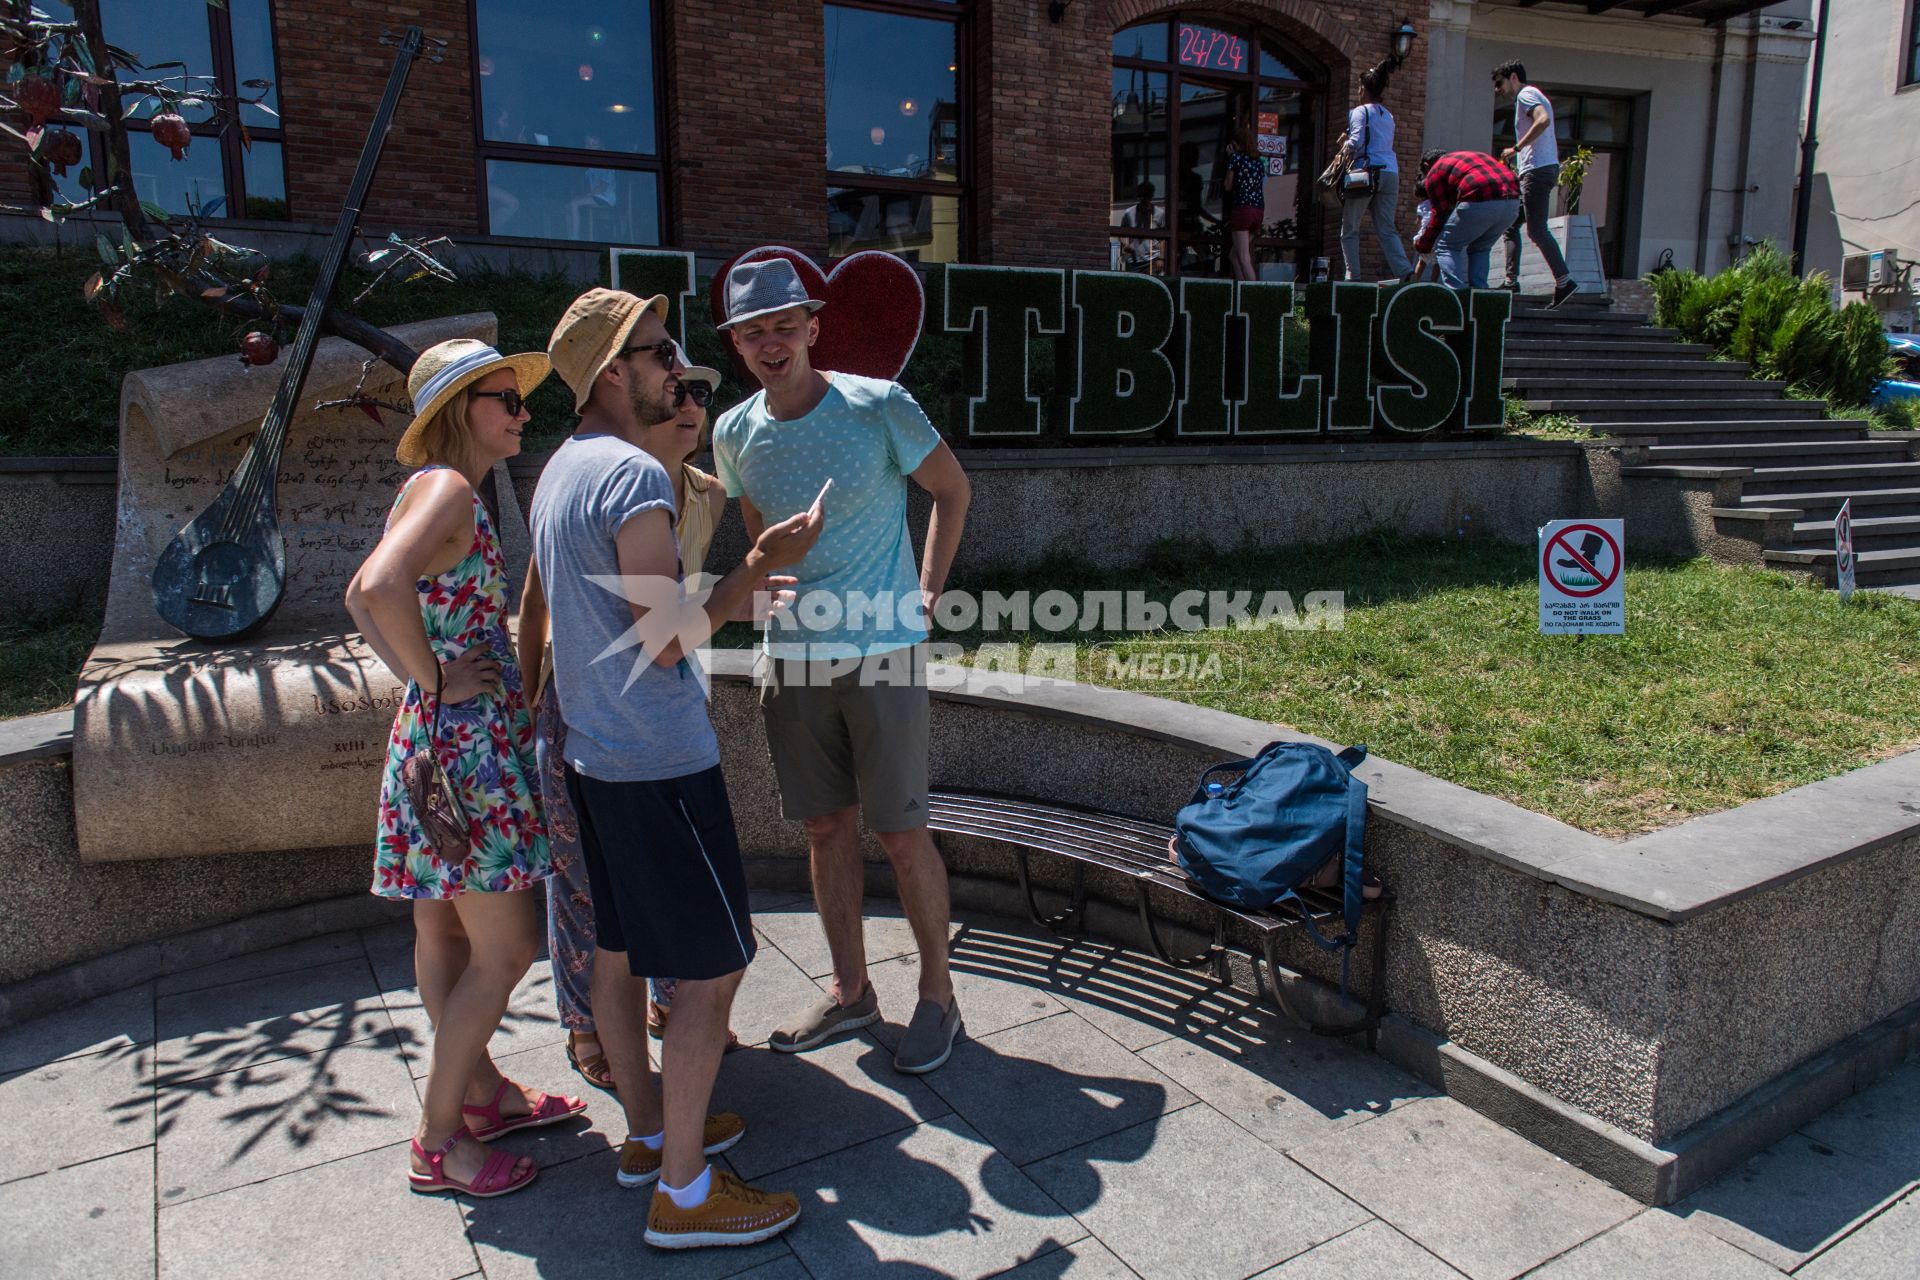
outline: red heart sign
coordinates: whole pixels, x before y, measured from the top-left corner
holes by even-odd
[[[817,312],[821,329],[810,356],[814,368],[893,380],[904,370],[921,332],[925,307],[924,291],[916,270],[898,256],[878,251],[863,251],[842,259],[826,274],[808,255],[784,246],[762,246],[739,255],[714,275],[709,295],[715,325],[724,322],[726,278],[735,265],[779,257],[792,262],[809,296],[827,303]],[[748,386],[758,384],[736,352],[732,355],[735,371]]]

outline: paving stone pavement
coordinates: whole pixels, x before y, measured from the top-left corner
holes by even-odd
[[[918,1079],[895,1074],[890,1061],[918,979],[911,937],[891,904],[877,904],[868,931],[886,1023],[803,1056],[774,1055],[763,1047],[773,1027],[829,979],[824,943],[807,902],[789,895],[755,900],[761,951],[740,992],[734,1024],[749,1047],[724,1060],[716,1102],[747,1117],[749,1136],[722,1160],[741,1176],[800,1196],[804,1216],[786,1236],[750,1249],[655,1253],[640,1240],[647,1197],[613,1181],[620,1112],[569,1070],[544,960],[520,984],[492,1050],[505,1071],[533,1087],[588,1095],[584,1120],[501,1140],[543,1170],[536,1186],[504,1199],[468,1202],[410,1195],[402,1179],[431,1033],[414,986],[407,926],[334,934],[170,976],[0,1032],[0,1111],[9,1122],[0,1174],[0,1279],[207,1280],[256,1276],[418,1280],[524,1277],[799,1280],[873,1276],[1107,1280],[1334,1280],[1634,1280],[1644,1278],[1908,1280],[1920,1275],[1920,1061],[1912,1061],[1677,1206],[1649,1210],[1356,1047],[1297,1032],[1246,999],[1106,945],[1063,945],[1023,923],[968,915],[955,922],[954,965],[968,1036],[941,1071]]]

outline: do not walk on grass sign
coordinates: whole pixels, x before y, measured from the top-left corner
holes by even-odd
[[[1539,628],[1543,634],[1624,634],[1624,544],[1623,521],[1619,519],[1554,520],[1539,530]]]

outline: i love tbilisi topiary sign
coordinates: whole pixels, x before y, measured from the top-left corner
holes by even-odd
[[[961,383],[950,420],[955,435],[975,444],[1271,441],[1278,438],[1385,431],[1403,436],[1500,428],[1504,420],[1503,355],[1512,296],[1500,290],[1455,291],[1433,283],[1382,287],[1345,282],[1299,286],[1289,283],[1159,278],[1131,273],[962,265],[931,269],[925,298],[913,267],[888,255],[864,252],[825,274],[794,250],[769,246],[742,257],[776,254],[794,259],[814,295],[825,298],[822,342],[843,353],[863,346],[844,330],[872,329],[883,364],[905,364],[900,330],[943,333],[964,338]],[[616,278],[624,289],[670,295],[675,333],[695,280],[690,255],[618,250]],[[1053,346],[1052,377],[1040,378],[1032,360],[1036,340]],[[1286,323],[1298,308],[1308,330]]]

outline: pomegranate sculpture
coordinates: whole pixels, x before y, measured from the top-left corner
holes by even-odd
[[[183,160],[190,143],[191,132],[184,118],[174,112],[165,112],[155,116],[151,123],[151,132],[155,141],[168,148],[174,161]]]
[[[83,144],[77,135],[65,129],[53,130],[42,139],[39,154],[42,159],[57,175],[65,176],[70,165],[81,163],[84,156]]]
[[[20,109],[27,113],[34,127],[40,127],[60,112],[63,106],[61,90],[52,77],[41,74],[29,74],[13,87],[12,94]]]
[[[252,331],[243,336],[240,347],[242,365],[248,367],[256,367],[271,364],[278,356],[278,344],[268,332]]]

